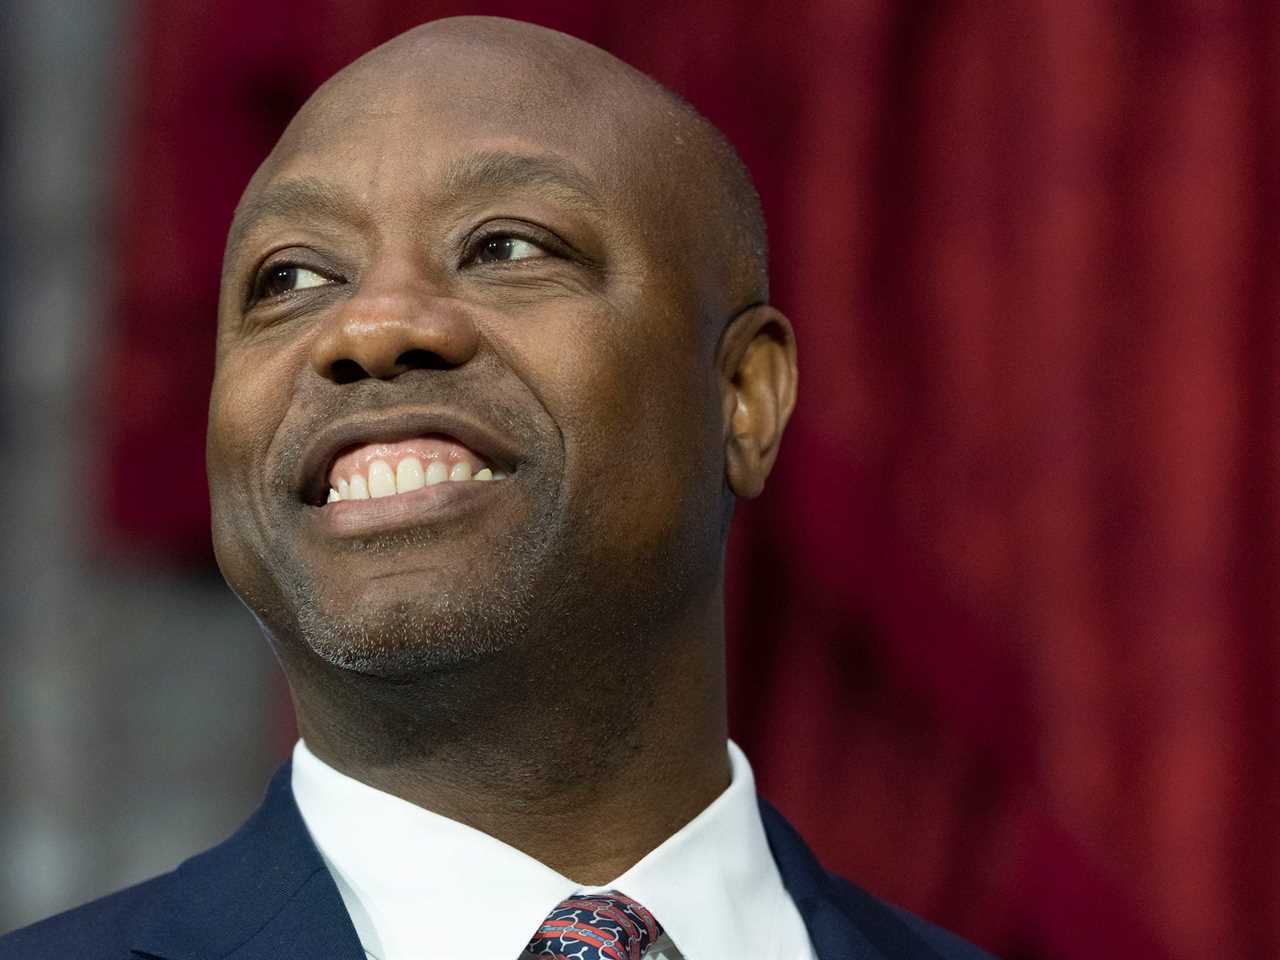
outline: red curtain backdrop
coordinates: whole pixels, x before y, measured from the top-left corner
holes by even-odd
[[[762,787],[807,834],[831,867],[1011,958],[1268,958],[1280,955],[1280,777],[1277,759],[1280,330],[1276,294],[1280,13],[1265,3],[1042,1],[1017,4],[812,0],[802,3],[375,2],[141,1],[117,221],[118,279],[111,354],[104,364],[105,536],[109,543],[197,559],[208,557],[202,445],[221,243],[237,194],[292,112],[321,80],[365,49],[422,20],[466,11],[528,18],[596,42],[683,93],[731,136],[758,180],[771,231],[775,301],[796,320],[802,365],[801,403],[766,497],[743,508],[731,548],[732,730],[754,759]]]

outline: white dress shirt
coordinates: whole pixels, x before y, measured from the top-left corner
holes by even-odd
[[[321,761],[299,740],[293,751],[292,789],[306,826],[334,878],[368,958],[378,960],[516,960],[551,909],[571,894],[616,890],[636,900],[652,912],[686,960],[816,960],[801,915],[785,889],[766,840],[749,763],[735,743],[727,744],[733,770],[731,785],[691,821],[612,882],[601,887],[583,887],[522,852],[478,830],[436,814],[346,776]]]

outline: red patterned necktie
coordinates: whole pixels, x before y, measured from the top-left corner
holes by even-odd
[[[579,894],[564,900],[551,911],[531,940],[521,957],[539,960],[641,960],[648,955],[657,960],[661,956],[669,960],[680,960],[680,955],[671,945],[651,913],[637,902],[613,890],[600,894]]]

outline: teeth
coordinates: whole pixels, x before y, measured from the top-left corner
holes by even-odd
[[[394,470],[386,460],[375,460],[369,465],[367,481],[365,475],[357,473],[346,479],[338,479],[335,486],[330,487],[326,502],[380,498],[406,493],[445,482],[490,481],[507,479],[507,474],[484,467],[473,473],[471,465],[464,461],[450,465],[440,460],[432,460],[425,467],[418,457],[408,456],[399,461]]]
[[[368,474],[368,487],[371,498],[383,498],[396,494],[395,477],[389,464],[384,460],[375,460],[370,464]]]
[[[407,456],[399,462],[396,471],[396,493],[404,493],[424,487],[424,470],[421,462],[417,457]]]

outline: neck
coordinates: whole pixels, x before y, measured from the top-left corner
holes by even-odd
[[[482,831],[522,851],[584,886],[609,883],[705,808],[729,783],[721,618],[716,597],[711,622],[642,641],[532,644],[408,682],[342,672],[313,661],[287,664],[301,734],[314,755],[352,778]]]

